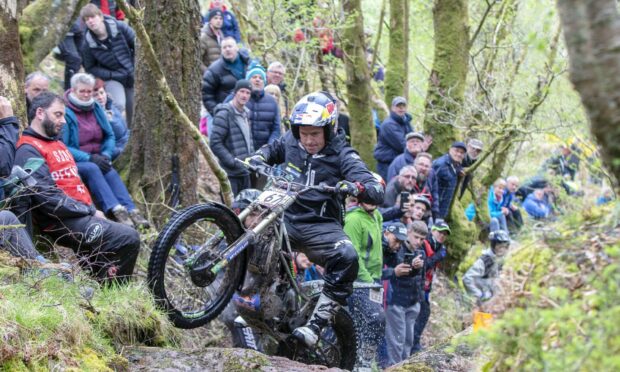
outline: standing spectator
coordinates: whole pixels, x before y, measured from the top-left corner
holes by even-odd
[[[112,154],[111,160],[115,160],[124,150],[128,142],[130,135],[130,131],[127,127],[126,123],[121,113],[108,96],[105,90],[104,82],[100,79],[96,79],[93,95],[95,99],[104,110],[114,133],[115,141],[115,148]]]
[[[413,345],[415,321],[419,313],[424,283],[424,275],[425,271],[424,264],[426,258],[423,243],[428,231],[426,224],[421,221],[414,221],[408,228],[408,245],[403,243],[396,253],[388,253],[384,258],[387,268],[383,270],[383,278],[389,280],[389,287],[387,295],[386,324],[386,330],[385,334],[388,358],[387,365],[393,365],[409,357],[410,351]]]
[[[405,138],[406,134],[412,132],[411,122],[412,116],[407,113],[407,100],[403,97],[396,97],[392,100],[390,116],[384,120],[380,127],[378,140],[374,152],[374,157],[377,161],[377,172],[385,179],[387,179],[388,168],[391,162],[400,154],[405,150]]]
[[[465,157],[462,163],[462,168],[468,168],[474,164],[477,160],[482,151],[484,146],[483,142],[477,139],[470,139],[467,143],[467,152]],[[467,174],[463,180],[459,196],[461,199],[470,182],[472,178],[472,174]]]
[[[220,164],[227,173],[232,188],[233,194],[237,195],[241,191],[250,187],[250,180],[249,173],[245,167],[235,162],[235,158],[244,159],[254,153],[254,148],[249,120],[249,109],[245,106],[251,97],[252,87],[248,80],[238,80],[235,86],[233,100],[219,105],[215,114],[212,133],[209,138],[209,143],[213,152],[218,158]]]
[[[289,129],[288,118],[284,117],[285,108],[283,104],[283,101],[280,88],[276,85],[270,84],[265,87],[265,92],[271,95],[275,99],[278,104],[280,116],[280,129],[282,136]]]
[[[431,203],[431,210],[433,219],[436,219],[439,214],[439,196],[437,179],[432,168],[432,155],[428,153],[424,152],[418,154],[414,162],[415,169],[417,170],[417,179],[414,188],[414,192],[425,196]]]
[[[139,234],[133,229],[125,225],[107,220],[101,212],[96,210],[88,191],[78,175],[76,164],[67,147],[57,138],[65,123],[64,101],[60,96],[47,92],[34,98],[31,106],[32,120],[29,128],[25,130],[17,145],[15,164],[22,166],[31,158],[43,159],[45,163],[36,171],[31,174],[37,182],[32,188],[30,206],[23,206],[32,210],[34,220],[42,231],[54,238],[61,244],[73,249],[81,259],[80,263],[91,271],[95,277],[102,281],[117,280],[127,280],[132,274],[139,251],[140,243]]]
[[[499,275],[501,268],[499,261],[508,251],[510,244],[510,239],[505,231],[500,230],[490,234],[489,237],[491,248],[483,251],[481,255],[467,271],[464,275],[462,281],[466,290],[475,300],[478,307],[482,306],[483,302],[487,301],[493,297],[495,290],[495,282]]]
[[[215,108],[218,104],[223,102],[226,98],[233,90],[237,81],[245,78],[247,68],[250,63],[250,59],[249,52],[244,49],[240,51],[234,38],[226,37],[221,42],[221,54],[220,58],[211,64],[204,73],[202,85],[202,98],[204,106],[211,115],[214,115]]]
[[[105,213],[113,216],[117,221],[132,227],[135,225],[147,228],[150,224],[140,213],[134,204],[125,185],[112,165],[111,160],[116,148],[114,133],[103,108],[93,98],[95,79],[92,75],[84,73],[77,73],[72,78],[71,89],[65,93],[65,119],[67,123],[62,132],[62,140],[66,145],[74,158],[80,175]]]
[[[264,67],[257,65],[250,68],[246,76],[246,80],[250,81],[252,88],[251,97],[246,106],[250,111],[249,119],[251,127],[254,149],[258,149],[266,144],[271,143],[280,137],[280,114],[277,101],[270,95],[265,93],[264,89],[266,78]]]
[[[238,22],[235,16],[232,12],[228,10],[223,1],[219,0],[212,0],[209,6],[209,10],[217,9],[221,9],[223,13],[223,22],[222,31],[225,37],[232,37],[237,43],[241,42],[240,28],[239,27]]]
[[[457,141],[452,144],[448,154],[442,156],[433,162],[433,170],[437,178],[438,190],[438,196],[439,212],[437,218],[445,219],[447,215],[450,204],[455,194],[456,188],[458,184],[458,179],[462,172],[461,164],[465,156],[467,149],[464,143]]]
[[[406,165],[410,165],[414,163],[416,157],[420,152],[424,151],[424,144],[425,138],[423,134],[419,132],[411,132],[406,135],[406,145],[405,149],[402,154],[398,155],[391,163],[388,169],[388,181],[397,175],[402,167]]]
[[[441,221],[434,224],[431,229],[431,233],[425,241],[424,246],[426,257],[425,265],[426,269],[424,283],[424,298],[421,302],[420,312],[416,320],[413,346],[410,353],[414,353],[422,350],[422,348],[420,340],[431,313],[430,298],[430,293],[432,289],[432,284],[435,271],[442,260],[448,255],[444,243],[451,231],[447,223]]]
[[[376,205],[371,203],[359,202],[358,205],[348,210],[345,218],[344,231],[350,239],[357,253],[359,264],[357,282],[380,284],[382,274],[383,262],[382,239],[382,216]],[[376,351],[385,329],[385,316],[383,312],[383,298],[381,288],[375,289],[356,289],[348,299],[349,306],[355,325],[356,329],[364,329],[365,332],[360,333],[361,348],[364,352],[360,359],[360,368],[370,368],[375,357]]]
[[[282,117],[288,120],[289,112],[289,101],[288,96],[287,85],[284,79],[286,72],[286,68],[280,61],[275,61],[268,65],[267,74],[267,84],[277,85],[280,89],[281,94],[284,107],[281,107],[281,111]]]
[[[532,218],[540,220],[546,219],[550,217],[552,210],[551,205],[548,201],[544,189],[536,189],[528,195],[523,203],[523,207],[525,210]]]
[[[418,176],[416,168],[413,166],[404,166],[400,171],[398,176],[393,178],[387,185],[384,200],[383,207],[391,207],[395,206],[399,197],[402,192],[406,192],[413,193],[416,183],[417,176]]]
[[[86,25],[87,29],[84,36],[84,43],[81,51],[85,71],[105,81],[105,88],[119,110],[125,112],[128,128],[132,127],[134,91],[134,74],[135,34],[133,29],[125,23],[108,16],[104,16],[100,9],[92,4],[87,4],[80,12],[80,18]]]
[[[509,176],[506,180],[506,188],[504,192],[503,198],[503,202],[502,206],[508,209],[508,213],[506,216],[507,224],[509,231],[513,232],[517,232],[523,226],[523,221],[520,209],[513,203],[516,199],[516,193],[519,187],[519,179],[515,176]]]
[[[50,80],[48,76],[43,73],[39,71],[35,71],[26,76],[25,83],[25,89],[27,108],[27,113],[29,116],[31,101],[38,95],[44,92],[49,91],[49,84]]]
[[[503,206],[504,202],[503,198],[506,187],[506,181],[499,177],[490,188],[488,198],[488,206],[490,218],[490,231],[493,232],[499,229],[503,230],[508,234],[507,222],[506,218],[509,213],[509,209]]]
[[[223,12],[219,9],[211,9],[207,15],[207,23],[203,27],[201,31],[200,43],[201,53],[201,72],[204,74],[208,67],[220,57],[221,53],[220,43],[224,36],[221,30],[223,23]]]

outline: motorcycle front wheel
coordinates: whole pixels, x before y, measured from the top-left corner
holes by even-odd
[[[161,231],[152,249],[148,267],[148,285],[158,305],[167,312],[170,319],[176,327],[186,329],[196,328],[204,325],[217,317],[227,305],[235,291],[242,282],[246,267],[246,255],[244,251],[237,256],[223,269],[215,275],[205,272],[198,272],[192,268],[212,260],[221,251],[238,239],[244,232],[242,225],[231,210],[219,204],[208,203],[191,206],[175,213]]]

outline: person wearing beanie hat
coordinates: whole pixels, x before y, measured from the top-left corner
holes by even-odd
[[[224,36],[222,31],[223,19],[223,12],[219,9],[213,9],[206,15],[207,23],[203,27],[201,31],[200,41],[201,57],[201,70],[203,74],[211,63],[215,62],[220,57],[221,51],[220,44]]]
[[[421,221],[413,221],[407,229],[407,244],[402,243],[399,250],[395,252],[391,251],[384,254],[384,263],[386,267],[383,271],[383,279],[389,280],[387,298],[385,339],[387,348],[387,359],[385,367],[393,365],[409,357],[409,353],[413,345],[415,321],[419,313],[423,292],[426,254],[424,248],[424,240],[428,232],[426,224]]]
[[[246,189],[250,188],[250,178],[249,173],[245,167],[237,163],[235,159],[244,159],[254,152],[254,148],[249,118],[250,112],[246,105],[252,95],[252,87],[248,80],[243,79],[236,82],[232,99],[217,106],[215,110],[212,132],[209,137],[209,144],[214,154],[222,167],[227,173],[234,196]]]
[[[455,141],[451,146],[447,154],[440,157],[433,162],[433,170],[437,179],[439,195],[439,212],[437,218],[444,219],[447,217],[449,207],[453,198],[456,194],[456,189],[458,184],[459,178],[463,171],[462,163],[466,153],[467,149],[463,142]]]
[[[262,90],[264,87],[267,81],[265,69],[260,65],[254,65],[250,67],[246,75],[246,79],[251,81],[256,90]],[[254,80],[253,77],[257,77]]]
[[[219,0],[212,0],[209,5],[209,9],[212,10],[216,9],[221,10],[223,18],[223,23],[222,30],[225,37],[231,37],[235,39],[237,43],[241,43],[241,38],[239,25],[237,20],[235,16],[226,6],[223,1]],[[207,21],[208,13],[207,15],[202,21]]]

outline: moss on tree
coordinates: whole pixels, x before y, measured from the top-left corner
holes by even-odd
[[[389,49],[388,64],[386,69],[385,84],[385,100],[389,105],[395,96],[406,96],[407,90],[406,84],[408,75],[408,66],[406,62],[409,56],[408,49],[408,43],[409,39],[405,25],[408,21],[408,17],[406,4],[408,0],[390,0],[390,18]]]

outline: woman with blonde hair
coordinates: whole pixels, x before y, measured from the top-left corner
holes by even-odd
[[[283,99],[282,98],[281,89],[277,85],[273,84],[269,84],[264,88],[265,92],[269,94],[274,97],[277,102],[280,111],[280,115],[286,112]],[[281,131],[283,135],[288,129],[288,118],[281,118]]]

